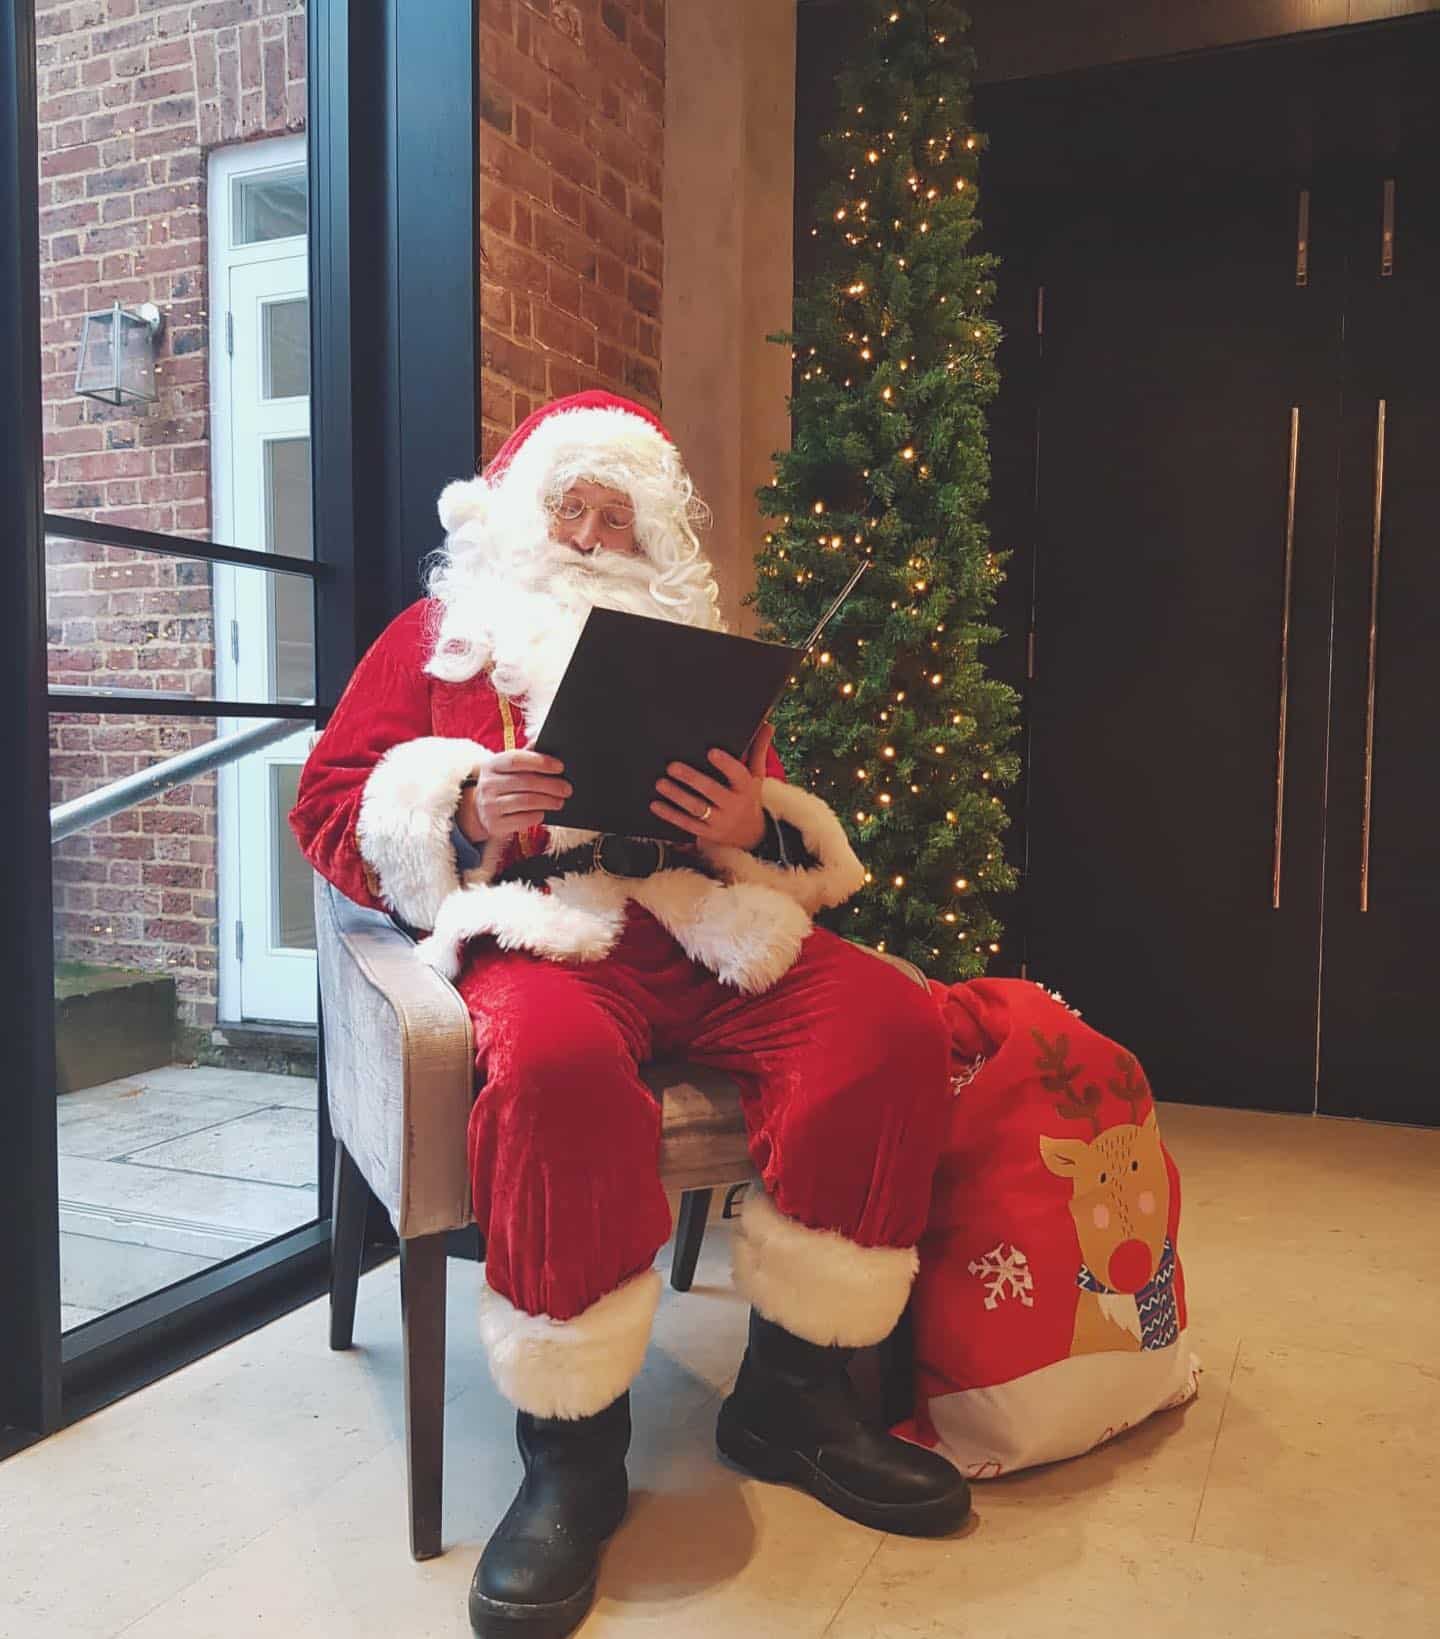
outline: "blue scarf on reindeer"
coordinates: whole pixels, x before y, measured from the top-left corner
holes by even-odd
[[[1172,1241],[1167,1236],[1156,1271],[1149,1282],[1134,1294],[1139,1316],[1142,1350],[1161,1349],[1174,1343],[1180,1335],[1174,1290],[1175,1256]],[[1098,1278],[1083,1262],[1077,1275],[1077,1286],[1089,1292],[1106,1295],[1121,1295]]]

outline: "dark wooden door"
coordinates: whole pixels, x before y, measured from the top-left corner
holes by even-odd
[[[1440,1124],[1440,1063],[1434,1045],[1440,988],[1440,489],[1440,186],[1433,96],[1416,104],[1395,161],[1355,167],[1342,187],[1348,210],[1344,413],[1336,571],[1332,724],[1326,828],[1326,874],[1318,1107],[1328,1113],[1428,1124]]]
[[[1044,317],[1038,445],[1035,675],[1031,685],[1027,882],[1029,976],[1060,989],[1094,1025],[1136,1049],[1162,1097],[1279,1110],[1313,1109],[1322,885],[1322,812],[1340,370],[1340,286],[1335,264],[1295,280],[1299,187],[1284,180],[1171,179],[1113,193],[1089,209],[1067,201],[1043,256]]]

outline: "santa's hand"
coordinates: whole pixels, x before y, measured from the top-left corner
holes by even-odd
[[[678,762],[668,765],[668,777],[658,781],[656,789],[666,801],[651,802],[652,813],[707,843],[751,850],[763,840],[766,823],[760,797],[768,750],[773,738],[773,727],[765,722],[755,737],[746,765],[721,749],[710,750],[708,758],[720,779]]]
[[[546,822],[546,816],[559,810],[574,789],[562,778],[564,766],[559,760],[530,751],[518,750],[497,754],[476,776],[476,784],[463,790],[455,818],[463,834],[474,843],[527,831]]]

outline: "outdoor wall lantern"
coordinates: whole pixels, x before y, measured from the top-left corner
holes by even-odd
[[[110,310],[85,314],[74,391],[111,405],[153,402],[157,396],[155,377],[155,353],[163,321],[159,308],[148,302],[132,310],[125,308],[117,301]]]

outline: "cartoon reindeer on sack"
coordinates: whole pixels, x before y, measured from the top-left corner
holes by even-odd
[[[1088,1139],[1039,1137],[1040,1154],[1049,1171],[1072,1182],[1071,1214],[1078,1233],[1081,1262],[1076,1281],[1080,1289],[1070,1355],[1163,1348],[1177,1340],[1178,1324],[1174,1293],[1175,1253],[1168,1236],[1170,1185],[1151,1092],[1135,1057],[1122,1051],[1117,1056],[1118,1075],[1108,1080],[1109,1090],[1130,1108],[1131,1120],[1101,1130],[1099,1110],[1103,1094],[1094,1083],[1076,1089],[1081,1066],[1069,1061],[1069,1038],[1062,1033],[1049,1042],[1038,1029],[1032,1031],[1038,1046],[1037,1065],[1043,1087],[1057,1095],[1057,1114],[1090,1121],[1094,1134]]]

